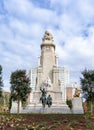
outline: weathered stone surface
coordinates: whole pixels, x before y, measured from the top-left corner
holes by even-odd
[[[12,106],[10,112],[13,113],[17,113],[18,105],[17,101],[12,101]],[[20,114],[22,110],[22,106],[20,101],[20,112],[19,110]]]
[[[27,108],[23,110],[22,109],[22,113],[71,113],[71,112],[67,105],[62,103],[63,104],[54,104],[49,108],[47,105],[44,109],[42,106],[42,104],[39,104],[34,106],[34,103],[32,107],[32,105],[27,106]]]
[[[82,105],[82,99],[80,97],[76,97],[72,99],[72,103],[73,107],[72,108],[72,113],[77,114],[83,114],[84,113]]]

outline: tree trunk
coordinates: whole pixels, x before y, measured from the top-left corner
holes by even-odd
[[[90,104],[91,108],[91,116],[93,113],[93,104],[91,100]]]
[[[19,115],[20,111],[20,99],[18,99],[18,110],[17,112]]]

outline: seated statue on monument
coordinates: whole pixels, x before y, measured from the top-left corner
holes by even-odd
[[[45,40],[49,40],[53,41],[53,37],[51,33],[49,31],[45,31],[45,36],[44,34],[43,42]]]
[[[49,94],[47,98],[47,104],[49,108],[52,104],[52,98]]]
[[[40,86],[40,89],[42,93],[41,97],[40,98],[40,99],[42,102],[43,107],[45,107],[46,103],[46,92],[44,87],[43,90]]]
[[[74,97],[80,97],[81,91],[81,89],[76,88],[75,90]]]
[[[48,76],[44,82],[44,85],[47,87],[51,87],[52,85],[51,80]]]

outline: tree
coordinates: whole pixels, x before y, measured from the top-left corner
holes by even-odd
[[[28,95],[31,91],[30,84],[30,80],[28,76],[26,75],[26,71],[24,70],[16,70],[15,72],[12,72],[10,79],[11,88],[10,86],[11,93],[11,99],[15,101],[15,100],[18,101],[18,114],[20,111],[20,102],[26,101],[27,97],[28,99]]]
[[[2,66],[0,64],[0,98],[2,95],[2,89],[3,85],[2,76]]]
[[[91,106],[91,114],[93,112],[93,108],[94,96],[94,70],[86,70],[86,69],[82,72],[83,78],[80,78],[81,83],[81,87],[85,96],[85,97],[88,102],[90,102]]]

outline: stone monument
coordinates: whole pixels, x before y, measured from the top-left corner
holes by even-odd
[[[81,92],[81,89],[76,88],[75,90],[74,97],[72,100],[72,113],[75,114],[83,114],[84,112],[82,104],[82,100],[80,96]]]
[[[59,70],[57,60],[57,58],[55,54],[55,47],[56,49],[54,42],[52,34],[48,31],[45,31],[44,38],[43,36],[41,47],[41,54],[39,58],[37,71],[36,78],[36,84],[35,89],[33,93],[33,99],[23,112],[43,113],[70,113],[70,110],[67,105],[65,101],[62,100],[62,95],[61,86],[59,78]],[[48,101],[48,105],[44,103],[45,101],[45,96],[43,95],[44,93],[44,89],[46,92],[45,94],[47,99],[50,99],[50,104]],[[44,98],[41,104],[41,99]],[[41,96],[42,93],[42,98]],[[44,108],[43,106],[44,104]]]

